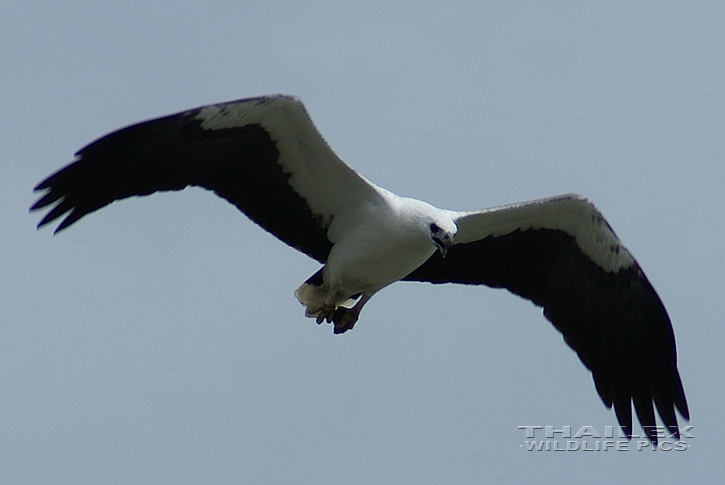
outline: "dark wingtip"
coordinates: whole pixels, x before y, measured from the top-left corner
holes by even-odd
[[[36,230],[40,230],[53,221],[57,217],[50,217],[51,215],[52,214],[48,213],[40,220],[36,226]],[[36,208],[35,207],[31,207],[31,211],[35,210],[38,208],[43,207],[41,206]],[[57,228],[54,232],[55,233],[57,232]]]
[[[49,210],[37,224],[35,230],[39,230],[63,216],[66,212],[71,211],[53,232],[54,235],[66,228],[79,219],[78,215],[74,215],[75,211],[64,205],[62,201]],[[29,212],[33,212],[45,208],[58,200],[58,197],[53,196],[52,192],[49,192],[42,197],[29,208]]]
[[[31,213],[47,207],[58,201],[62,196],[57,193],[57,191],[53,191],[53,183],[59,173],[63,171],[63,168],[42,180],[37,185],[33,187],[33,192],[47,191],[43,194],[40,194],[39,198],[30,206],[29,211]],[[38,230],[45,226],[63,214],[58,212],[58,211],[60,203],[50,210],[40,221],[36,226]]]
[[[51,204],[54,200],[51,192],[48,192],[42,196],[29,208],[29,212],[32,212],[47,206]],[[41,189],[35,189],[36,191]]]
[[[675,401],[675,405],[677,409],[680,414],[684,419],[689,420],[690,418],[690,414],[688,404],[685,395],[684,390],[680,380],[679,385],[679,395]],[[677,376],[679,382],[679,373]]]
[[[52,203],[51,197],[51,193],[46,193],[34,203],[30,207],[28,211],[30,214],[49,205]],[[39,230],[49,223],[53,220],[49,218],[49,214],[47,214],[36,224],[36,230]],[[39,185],[32,190],[37,191],[42,190]]]
[[[56,228],[53,233],[54,235],[65,229],[70,226],[82,216],[75,215],[75,210],[67,216],[63,220]]]
[[[33,188],[33,192],[36,192],[49,188],[49,181],[50,177],[47,177],[44,179],[35,186]]]

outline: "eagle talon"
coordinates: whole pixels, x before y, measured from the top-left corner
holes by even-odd
[[[335,309],[334,305],[323,304],[316,316],[316,322],[319,326],[323,321],[329,323],[333,322],[335,315]]]

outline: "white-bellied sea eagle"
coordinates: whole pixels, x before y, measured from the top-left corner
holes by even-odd
[[[337,157],[318,132],[299,99],[283,94],[210,105],[139,123],[108,134],[78,151],[74,162],[41,181],[34,190],[46,191],[31,209],[49,208],[38,228],[65,215],[56,232],[116,200],[193,186],[205,187],[229,201],[261,227],[324,265],[294,292],[308,317],[334,324],[334,333],[342,333],[354,327],[363,306],[377,291],[399,280],[445,283],[480,284],[507,289],[543,307],[543,312],[590,370],[598,393],[608,408],[612,406],[626,435],[632,436],[631,403],[650,439],[656,442],[654,407],[673,436],[679,435],[675,407],[686,420],[690,417],[678,370],[674,333],[664,306],[638,264],[594,205],[579,195],[567,195],[475,211],[462,212],[440,209],[416,199],[401,197],[371,183]]]

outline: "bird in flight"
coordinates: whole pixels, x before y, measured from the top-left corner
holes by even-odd
[[[632,435],[632,405],[650,441],[657,442],[654,407],[672,436],[679,436],[675,407],[686,420],[690,415],[678,370],[674,334],[666,309],[637,262],[594,205],[581,196],[570,194],[498,207],[465,212],[440,209],[419,200],[399,196],[368,181],[339,158],[320,135],[299,99],[285,95],[272,95],[210,105],[135,124],[106,135],[76,152],[76,160],[39,183],[34,190],[44,192],[30,210],[48,209],[38,228],[64,216],[55,231],[63,230],[86,215],[120,199],[195,186],[206,188],[227,200],[265,230],[324,265],[294,292],[309,318],[334,324],[334,333],[344,333],[355,325],[363,307],[376,292],[398,280],[481,285],[506,289],[543,307],[543,312],[591,372],[597,392],[607,407],[612,407],[627,437]]]

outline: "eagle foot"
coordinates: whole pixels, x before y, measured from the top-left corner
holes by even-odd
[[[333,305],[323,304],[319,311],[317,312],[316,317],[316,322],[318,325],[325,321],[328,323],[334,322],[335,310],[335,306]]]
[[[323,305],[316,314],[308,315],[315,317],[316,322],[318,325],[324,322],[334,324],[334,328],[333,332],[336,334],[340,334],[352,329],[354,325],[357,321],[359,316],[359,308],[347,308],[342,306],[335,308],[334,305]]]
[[[340,334],[352,329],[354,325],[357,321],[359,316],[359,311],[355,308],[352,309],[343,307],[338,307],[335,311],[333,317],[334,328],[333,333],[336,334]]]

